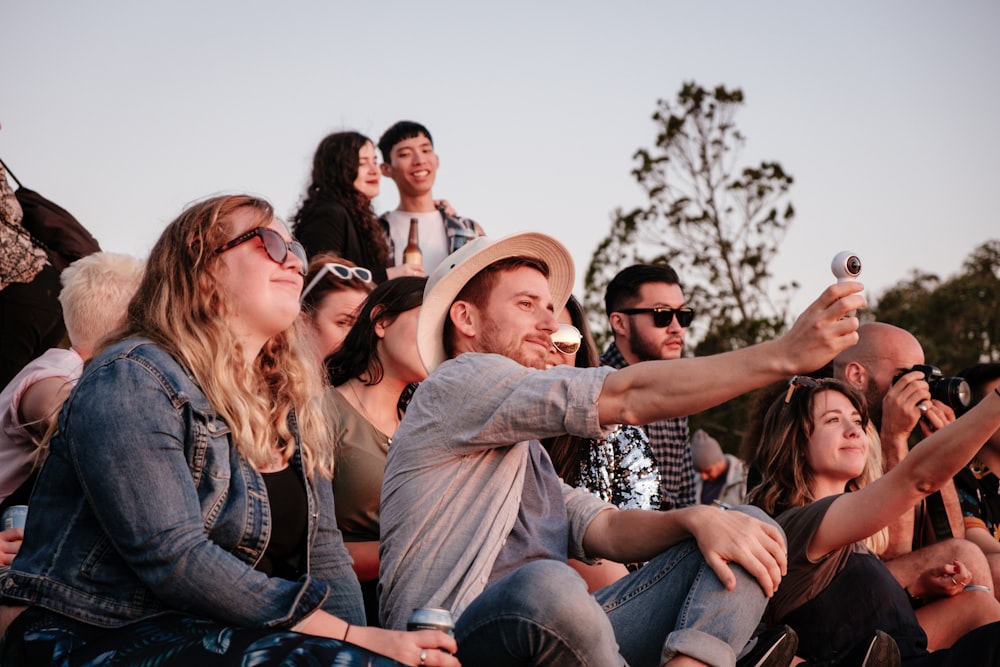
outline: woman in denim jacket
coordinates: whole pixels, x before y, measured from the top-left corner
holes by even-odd
[[[221,196],[192,205],[168,227],[152,251],[142,284],[129,306],[125,329],[90,363],[64,407],[32,499],[22,548],[0,584],[5,635],[0,661],[3,665],[274,664],[299,657],[310,664],[361,664],[457,665],[454,640],[438,631],[397,632],[365,627],[359,587],[334,519],[332,489],[333,449],[315,395],[319,386],[318,367],[299,337],[297,320],[305,256],[266,202],[245,196]]]

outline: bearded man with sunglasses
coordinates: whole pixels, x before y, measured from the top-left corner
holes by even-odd
[[[667,264],[636,264],[620,271],[606,287],[605,305],[614,338],[600,358],[602,364],[619,369],[642,361],[679,359],[682,354],[686,332],[694,317],[694,310],[687,306],[677,273]],[[693,463],[687,415],[660,420],[642,425],[648,437],[660,474],[660,508],[665,510],[696,505],[696,471]]]
[[[744,649],[787,567],[784,538],[774,521],[755,508],[743,506],[732,511],[701,505],[668,511],[622,510],[560,480],[538,439],[568,433],[587,438],[604,438],[615,425],[644,423],[701,410],[778,379],[820,365],[856,340],[857,318],[844,316],[865,303],[859,283],[833,284],[800,316],[786,336],[751,348],[703,358],[641,362],[620,370],[608,368],[547,367],[558,313],[569,297],[574,280],[573,261],[562,243],[541,233],[520,233],[495,241],[481,236],[457,251],[429,276],[417,325],[417,349],[429,375],[415,392],[388,452],[380,505],[380,610],[384,627],[402,628],[415,607],[440,607],[452,612],[460,662],[481,667],[516,665],[650,667],[708,664],[729,667],[788,666],[797,645],[793,634],[781,632]],[[568,558],[647,562],[644,567],[591,594],[582,578],[566,563]],[[437,648],[420,655],[420,665],[440,665]]]

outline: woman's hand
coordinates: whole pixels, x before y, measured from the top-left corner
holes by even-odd
[[[460,662],[453,655],[457,650],[457,645],[453,637],[436,630],[423,630],[408,632],[389,630],[379,628],[351,626],[347,642],[372,650],[392,658],[406,665],[436,667],[460,667]]]
[[[293,628],[293,631],[341,640],[392,658],[406,665],[440,667],[460,667],[460,663],[453,655],[457,650],[457,645],[453,637],[440,631],[432,630],[423,630],[407,632],[362,626],[347,625],[345,621],[322,610],[317,610],[305,618]]]
[[[10,528],[0,532],[0,565],[9,566],[20,549],[24,534],[23,528]]]
[[[950,597],[962,592],[966,586],[972,583],[972,573],[957,559],[942,566],[929,569],[922,573],[915,584],[911,587],[910,594],[928,600],[946,597]]]
[[[416,276],[421,277],[425,275],[422,265],[412,264],[405,264],[397,266],[389,267],[386,270],[388,279],[406,276]]]

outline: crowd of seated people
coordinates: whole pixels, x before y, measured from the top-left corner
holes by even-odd
[[[841,665],[848,667],[999,664],[1000,612],[994,581],[1000,568],[1000,494],[992,471],[1000,467],[1000,371],[989,363],[966,370],[974,403],[964,414],[934,401],[913,365],[923,363],[922,351],[880,369],[875,344],[895,330],[850,315],[865,305],[858,283],[832,284],[781,338],[754,347],[702,358],[680,356],[684,331],[694,316],[670,267],[625,266],[634,292],[614,297],[616,363],[603,365],[582,305],[572,294],[574,260],[556,239],[533,231],[493,240],[430,193],[439,161],[425,126],[402,120],[375,143],[355,131],[330,134],[317,148],[307,193],[288,226],[266,201],[249,195],[217,195],[188,205],[163,231],[144,264],[131,257],[97,252],[64,270],[60,298],[71,348],[51,350],[25,366],[0,395],[0,509],[27,505],[26,524],[0,530],[0,663],[7,665],[273,664],[466,665]],[[764,386],[758,412],[747,416],[746,466],[702,430],[687,440],[687,416]],[[959,534],[931,545],[914,540],[914,507],[954,477],[964,519]],[[402,229],[417,218],[431,253],[423,266],[401,263]],[[667,461],[658,461],[648,433],[666,423],[684,425]],[[423,607],[446,609],[454,627],[408,628],[409,613]],[[383,175],[395,181],[401,203],[379,219],[371,207]],[[663,466],[670,467],[669,495],[696,501],[661,503]],[[658,335],[672,351],[644,351]],[[839,379],[808,377],[827,365]],[[911,451],[905,443],[912,432],[924,437]]]

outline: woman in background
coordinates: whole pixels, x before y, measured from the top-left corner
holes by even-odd
[[[555,469],[567,484],[587,489],[602,499],[621,508],[659,509],[659,474],[646,433],[638,426],[620,425],[603,440],[591,440],[568,434],[543,441],[551,457]],[[560,330],[554,334],[548,360],[551,365],[569,365],[581,368],[597,367],[600,363],[597,348],[586,322],[585,314],[579,301],[572,295],[558,317]],[[628,572],[628,566],[610,561],[589,565],[571,559],[568,563],[584,577],[591,592],[618,580]]]
[[[364,267],[358,267],[352,262],[328,253],[320,253],[312,258],[304,281],[306,286],[300,298],[303,314],[311,326],[318,358],[322,361],[338,349],[355,322],[358,310],[374,286],[371,270]]]
[[[319,368],[302,342],[298,314],[306,256],[265,201],[240,195],[217,197],[192,205],[170,224],[152,250],[142,282],[129,307],[123,332],[90,362],[64,406],[32,499],[21,550],[2,582],[3,605],[3,620],[18,615],[4,637],[2,664],[142,665],[284,664],[293,659],[329,665],[347,659],[382,665],[395,664],[372,650],[408,665],[455,665],[453,639],[436,631],[405,633],[365,627],[360,592],[333,516],[320,509],[332,506],[333,449],[319,405],[311,398]]]
[[[385,230],[374,213],[371,202],[379,193],[381,175],[374,146],[368,138],[358,132],[344,131],[330,134],[321,141],[314,155],[311,179],[304,201],[294,217],[294,232],[311,258],[320,253],[332,253],[370,270],[377,284],[389,278],[407,275],[422,275],[422,269],[413,265],[390,266],[389,241]]]
[[[403,414],[405,399],[412,384],[423,380],[427,375],[416,349],[416,319],[422,303],[426,277],[405,277],[386,281],[375,288],[369,296],[339,351],[328,359],[330,379],[335,388],[327,391],[326,402],[334,436],[339,445],[338,462],[333,481],[337,520],[363,591],[368,622],[378,623],[378,597],[376,589],[379,570],[378,546],[380,494],[388,450]]]

